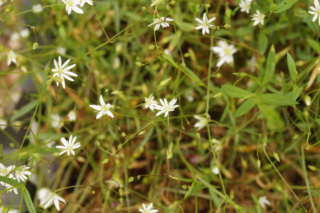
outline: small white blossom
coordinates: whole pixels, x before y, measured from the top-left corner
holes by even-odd
[[[150,96],[147,98],[145,98],[145,104],[144,108],[146,109],[150,108],[150,110],[154,111],[155,106],[157,105],[157,101],[154,100],[154,97],[151,93]]]
[[[209,20],[208,19],[206,15],[206,13],[204,13],[203,16],[203,20],[201,20],[198,18],[194,19],[200,24],[197,25],[200,25],[196,27],[196,30],[201,30],[202,28],[202,34],[205,35],[205,33],[209,34],[209,28],[211,28],[215,25],[211,24],[213,25],[209,24],[212,22],[217,18],[214,17]]]
[[[95,109],[98,113],[96,117],[96,119],[99,119],[106,114],[111,117],[114,118],[114,116],[110,110],[109,109],[111,108],[111,104],[105,104],[104,100],[103,99],[102,95],[100,95],[100,105],[88,105],[92,108]]]
[[[314,23],[317,19],[318,17],[319,26],[320,24],[320,7],[319,2],[318,0],[314,0],[314,6],[310,6],[311,11],[308,11],[308,13],[314,15],[314,16],[312,20]]]
[[[60,207],[59,202],[63,202],[66,203],[66,201],[61,197],[55,193],[51,193],[51,197],[50,195],[49,199],[45,200],[44,201],[40,203],[40,207],[41,206],[45,205],[44,206],[43,208],[45,209],[49,207],[54,203],[55,206],[58,211],[60,211]]]
[[[14,165],[6,167],[7,166],[4,166],[1,162],[0,164],[0,176],[6,176],[12,172],[13,172],[13,171],[15,167]]]
[[[16,187],[4,182],[2,182],[1,185],[2,185],[7,189],[9,189],[8,192],[12,192],[12,191],[16,194],[18,194],[18,191]],[[13,176],[9,176],[9,178],[13,178],[14,180],[14,177]]]
[[[4,4],[2,0],[0,0],[0,6],[2,6]],[[1,211],[0,210],[0,212],[1,212]]]
[[[7,126],[8,124],[6,120],[4,119],[0,119],[0,129],[4,130]]]
[[[159,30],[160,26],[163,28],[169,27],[169,23],[167,22],[172,21],[174,20],[168,17],[162,17],[160,18],[154,19],[154,22],[148,25],[149,27],[153,25],[155,25],[154,31],[155,31]]]
[[[153,205],[153,203],[150,203],[147,207],[143,202],[142,207],[143,208],[139,208],[139,212],[144,213],[155,213],[159,211],[155,209],[152,209]]]
[[[19,39],[20,37],[19,33],[15,32],[11,34],[10,39],[10,40],[15,41]]]
[[[162,99],[164,100],[160,99],[160,101],[161,105],[156,105],[155,108],[157,110],[161,110],[155,115],[158,116],[164,113],[164,117],[167,117],[169,112],[172,111],[174,111],[175,108],[179,107],[179,105],[175,105],[175,104],[177,101],[177,100],[175,97],[173,100],[172,99],[168,105],[168,102],[166,98]]]
[[[25,166],[21,166],[21,167],[16,168],[15,173],[15,177],[18,182],[21,182],[19,181],[24,182],[26,179],[27,181],[27,176],[30,176],[32,174],[29,170],[28,172],[29,168],[30,167]]]
[[[83,7],[85,3],[90,4],[88,5],[93,5],[93,1],[91,0],[80,0],[80,7]]]
[[[52,69],[53,75],[53,77],[57,77],[60,78],[63,87],[65,90],[65,79],[69,80],[70,81],[75,81],[69,76],[72,76],[77,77],[78,75],[70,71],[70,69],[74,68],[76,65],[74,64],[67,66],[70,61],[70,59],[68,59],[63,65],[62,62],[61,58],[59,55],[58,62],[54,59],[54,63],[55,67],[56,68]],[[59,86],[59,82],[56,82],[57,86]]]
[[[41,4],[37,4],[33,6],[32,9],[34,13],[40,13],[44,10],[43,9]]]
[[[240,4],[239,2],[240,11],[242,12],[246,12],[248,15],[251,8],[250,6],[252,2],[252,0],[241,0]]]
[[[54,128],[61,128],[63,125],[63,121],[62,121],[60,116],[57,114],[52,114],[51,119],[51,126]]]
[[[256,13],[257,14],[252,15],[252,20],[254,21],[253,26],[255,26],[259,24],[260,22],[262,26],[263,24],[264,26],[264,21],[265,15],[259,12],[261,11],[257,10]]]
[[[70,111],[67,116],[68,116],[69,120],[71,121],[75,121],[76,119],[76,114],[74,110],[72,111]]]
[[[219,174],[219,168],[217,166],[213,166],[212,171],[212,173],[216,175]]]
[[[37,194],[37,196],[39,200],[40,203],[44,203],[48,200],[49,200],[52,195],[52,191],[50,189],[46,188],[40,188]]]
[[[60,46],[56,48],[56,51],[61,55],[65,55],[66,53],[66,48]]]
[[[269,205],[270,207],[271,203],[269,200],[268,201],[266,196],[263,196],[259,198],[258,202],[261,207],[264,208],[267,206],[265,205]]]
[[[30,34],[29,30],[26,28],[25,28],[21,30],[20,33],[21,37],[25,38],[29,36]]]
[[[213,52],[214,52],[219,56],[219,60],[217,64],[218,67],[222,66],[225,63],[233,63],[233,54],[237,51],[234,45],[228,45],[228,43],[224,41],[218,41],[218,42],[217,46],[212,47]]]
[[[77,12],[75,13],[83,14],[83,10],[79,7],[80,5],[80,0],[62,0],[62,2],[66,4],[66,10],[69,15],[71,12],[72,11]]]
[[[16,56],[14,52],[12,50],[8,53],[8,58],[7,63],[8,67],[12,62],[16,64],[17,64]]]
[[[206,126],[208,122],[208,119],[205,117],[198,115],[196,115],[193,117],[199,121],[195,123],[194,127],[198,128],[196,129],[199,130]]]
[[[58,154],[61,155],[65,153],[66,151],[68,156],[70,156],[70,152],[73,155],[75,155],[75,153],[74,149],[76,149],[80,147],[81,146],[80,142],[76,143],[75,144],[76,140],[77,137],[72,138],[73,136],[71,135],[69,139],[69,141],[68,141],[63,137],[61,138],[61,142],[62,142],[64,146],[56,146],[56,148],[64,150]]]

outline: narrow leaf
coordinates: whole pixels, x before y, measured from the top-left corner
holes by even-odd
[[[276,13],[280,13],[285,11],[291,8],[298,0],[284,0],[282,1],[278,4],[277,5],[278,9],[274,12]]]
[[[319,54],[320,54],[320,46],[319,42],[316,41],[312,39],[307,39],[308,44],[312,47],[311,48]]]
[[[27,207],[29,213],[36,213],[36,211],[34,206],[30,195],[27,189],[24,186],[23,191],[23,197]]]
[[[264,35],[266,34],[262,32],[259,34],[258,41],[258,46],[261,53],[264,54],[267,48],[268,44],[268,39],[266,35]]]
[[[275,159],[279,162],[280,162],[280,158],[278,154],[279,153],[273,152],[273,155]]]
[[[230,97],[237,98],[247,98],[253,95],[252,93],[235,86],[228,84],[226,84],[222,86],[222,90]]]
[[[291,97],[285,95],[279,94],[271,93],[269,94],[263,94],[259,95],[260,100],[265,104],[270,105],[286,106],[293,105],[297,104],[297,102]]]
[[[35,108],[38,102],[38,100],[35,100],[33,101],[28,104],[24,106],[20,109],[11,117],[10,121],[12,122],[24,115],[26,114],[34,108]]]
[[[263,84],[267,85],[272,78],[273,78],[275,70],[276,59],[275,50],[274,46],[272,45],[269,52],[267,59],[265,71],[265,74],[263,80]]]
[[[287,54],[287,61],[289,72],[291,79],[295,82],[297,77],[297,73],[295,63],[290,54],[288,52]]]
[[[243,115],[250,111],[255,105],[255,101],[252,99],[247,99],[246,101],[242,103],[236,111],[234,115],[236,117],[242,116]]]

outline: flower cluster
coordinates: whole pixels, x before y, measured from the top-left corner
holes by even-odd
[[[169,113],[170,112],[174,111],[175,108],[179,107],[179,105],[176,105],[177,99],[177,98],[172,99],[168,104],[168,102],[166,98],[162,99],[159,100],[160,104],[160,106],[157,101],[154,100],[154,96],[152,94],[147,98],[145,98],[145,102],[144,107],[145,109],[149,108],[153,111],[155,109],[160,111],[155,115],[158,116],[162,114],[164,114],[164,117],[167,117]]]

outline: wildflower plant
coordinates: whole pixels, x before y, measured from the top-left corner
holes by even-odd
[[[129,0],[118,1],[66,0],[33,2],[0,0],[0,124],[0,212],[88,212],[92,211],[113,212],[317,212],[320,207],[318,201],[319,152],[320,138],[320,89],[319,0],[277,0],[273,1],[259,0],[209,1]]]

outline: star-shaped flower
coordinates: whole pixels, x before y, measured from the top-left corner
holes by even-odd
[[[250,6],[252,2],[252,0],[241,0],[241,2],[239,4],[240,9],[242,9],[239,11],[244,12],[246,12],[248,15],[251,8],[250,7]]]
[[[166,98],[162,99],[164,100],[160,99],[160,101],[161,105],[156,105],[155,108],[157,110],[161,110],[155,115],[158,116],[164,113],[165,113],[164,117],[167,117],[169,112],[172,111],[174,111],[175,108],[179,107],[179,105],[175,105],[175,104],[177,101],[177,100],[175,97],[173,100],[172,99],[168,105],[168,102]]]
[[[154,97],[151,93],[150,96],[147,98],[145,98],[145,104],[144,108],[146,109],[150,108],[153,112],[156,105],[157,105],[157,101],[154,100]]]
[[[52,193],[50,197],[48,197],[50,198],[46,200],[39,204],[42,206],[44,205],[43,209],[44,208],[45,209],[52,205],[54,203],[55,206],[58,211],[60,211],[60,209],[59,202],[63,202],[66,203],[66,201],[61,197],[55,193]]]
[[[264,208],[267,206],[265,205],[269,205],[270,207],[271,203],[269,200],[268,201],[266,196],[263,196],[259,198],[258,202],[261,207]]]
[[[54,59],[54,63],[55,67],[53,70],[52,68],[53,76],[54,77],[58,78],[61,82],[64,89],[65,89],[65,79],[69,80],[70,81],[75,81],[69,76],[72,76],[77,77],[78,75],[70,71],[70,70],[76,66],[77,65],[73,64],[69,66],[67,66],[70,61],[70,59],[68,59],[63,65],[62,62],[61,58],[59,55],[58,62]],[[57,81],[57,86],[59,86],[59,81]]]
[[[310,7],[311,11],[308,11],[308,13],[314,15],[313,19],[312,20],[314,23],[318,17],[319,26],[320,24],[320,7],[319,2],[318,0],[314,0],[314,6],[312,6]]]
[[[92,0],[80,0],[80,7],[83,7],[85,3],[90,4],[88,5],[93,5],[93,4]]]
[[[203,20],[201,20],[198,18],[194,19],[199,23],[199,26],[196,27],[196,30],[201,30],[202,28],[202,34],[205,35],[205,33],[209,34],[209,28],[212,28],[214,25],[209,24],[214,21],[216,18],[214,17],[209,20],[208,19],[206,15],[206,13],[204,13],[203,16]]]
[[[195,123],[194,127],[197,127],[197,130],[199,130],[206,126],[208,122],[208,119],[205,117],[198,115],[196,115],[193,117],[199,121]]]
[[[155,209],[152,209],[153,205],[153,203],[150,203],[147,207],[143,202],[142,207],[143,208],[139,208],[139,212],[144,213],[155,213],[159,211]]]
[[[105,104],[105,103],[103,99],[102,95],[100,95],[100,104],[102,105],[88,105],[92,108],[95,109],[98,113],[96,117],[96,119],[99,119],[106,114],[111,117],[114,118],[114,116],[110,110],[109,109],[111,108],[111,104]]]
[[[66,4],[66,10],[69,15],[71,12],[72,11],[77,12],[75,13],[83,14],[83,10],[79,7],[80,3],[80,0],[62,0],[62,2]]]
[[[228,43],[224,41],[218,41],[218,42],[217,46],[212,47],[213,52],[214,52],[219,56],[219,60],[217,64],[218,68],[219,67],[225,63],[233,63],[233,54],[237,51],[234,45],[228,45]]]
[[[155,21],[147,26],[149,26],[149,27],[153,25],[155,25],[154,31],[157,31],[160,27],[161,26],[163,28],[169,27],[169,23],[167,22],[172,21],[174,20],[168,17],[161,17],[153,20]]]
[[[15,173],[15,177],[18,182],[25,182],[23,181],[27,180],[27,176],[31,176],[29,175],[33,174],[29,171],[29,167],[25,166],[21,166],[21,167],[16,168]]]
[[[264,21],[265,15],[259,12],[261,11],[257,10],[256,13],[257,14],[252,15],[252,20],[254,21],[253,26],[255,26],[259,24],[260,22],[262,26],[263,24],[264,26]]]
[[[65,153],[66,151],[68,156],[70,156],[70,152],[73,155],[75,155],[74,149],[76,149],[80,147],[81,146],[80,142],[76,143],[75,144],[76,140],[76,137],[72,138],[73,136],[71,135],[69,139],[69,141],[68,141],[63,137],[61,138],[61,142],[62,142],[64,146],[56,146],[56,148],[64,150],[58,154],[61,155]]]
[[[16,64],[17,64],[16,56],[14,52],[11,50],[8,54],[7,65],[9,66],[12,62]]]

